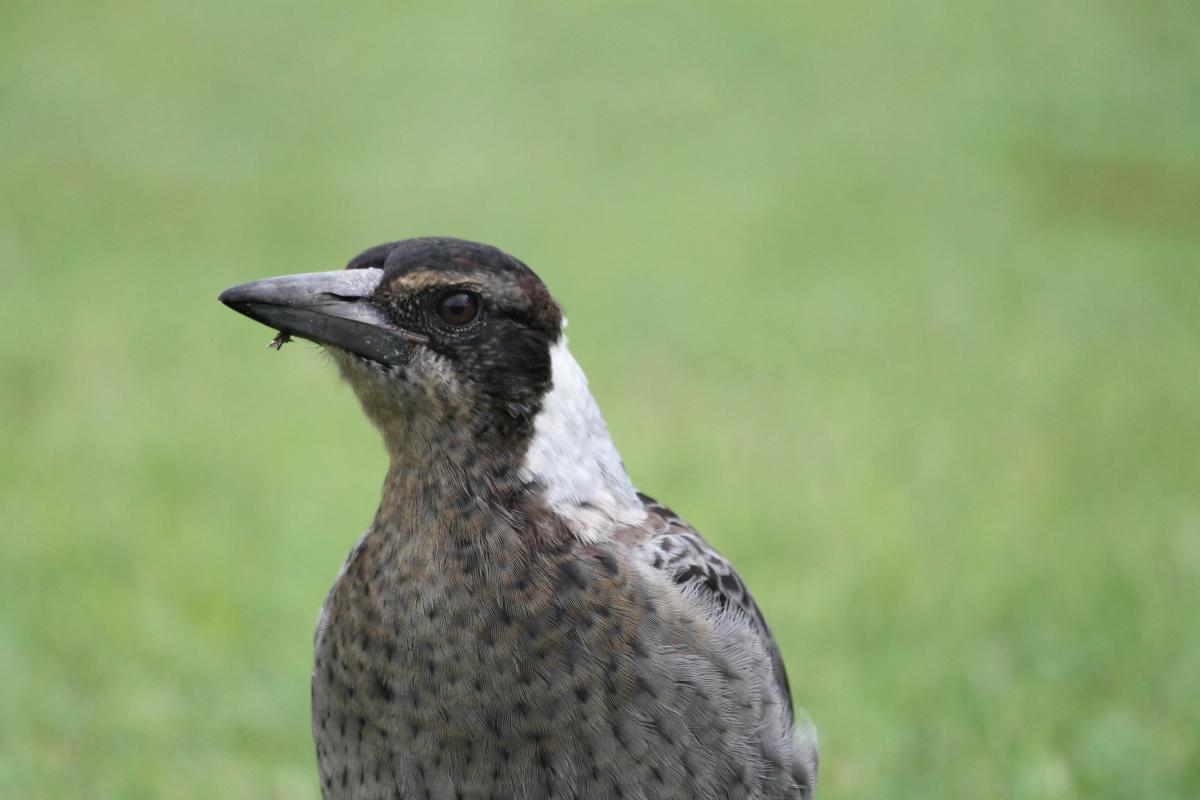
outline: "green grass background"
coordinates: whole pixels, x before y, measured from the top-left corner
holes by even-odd
[[[308,715],[311,634],[318,608],[345,553],[371,518],[385,462],[374,434],[313,345],[266,351],[269,332],[217,304],[220,289],[256,277],[337,267],[366,245],[413,235],[449,234],[496,243],[527,261],[545,278],[571,317],[571,338],[637,485],[680,510],[740,567],[780,638],[796,695],[822,733],[822,798],[1198,798],[1200,779],[1200,11],[1193,1],[813,3],[201,3],[4,1],[0,17],[0,798],[316,798]]]

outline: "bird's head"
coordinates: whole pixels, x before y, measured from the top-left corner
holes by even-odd
[[[230,307],[284,334],[317,342],[329,351],[392,450],[428,445],[425,438],[459,435],[479,444],[498,446],[508,440],[528,438],[552,379],[552,347],[562,339],[562,312],[536,274],[521,262],[494,247],[448,238],[420,238],[372,247],[350,261],[346,269],[269,278],[230,288],[219,298]]]
[[[281,337],[303,337],[326,347],[384,438],[395,467],[455,476],[459,485],[498,487],[497,491],[532,491],[584,538],[596,538],[645,516],[581,370],[566,347],[561,310],[539,278],[526,265],[494,247],[448,238],[417,238],[366,249],[342,270],[268,278],[227,289],[219,298],[230,307],[280,332]]]

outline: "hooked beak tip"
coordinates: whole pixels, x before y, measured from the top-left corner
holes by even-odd
[[[246,293],[244,290],[245,284],[227,288],[219,294],[217,299],[225,305],[232,308],[246,301]]]

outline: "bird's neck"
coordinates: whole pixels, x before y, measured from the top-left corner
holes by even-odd
[[[390,463],[381,495],[380,518],[388,521],[391,528],[422,535],[456,517],[472,520],[477,527],[486,525],[481,515],[506,516],[515,507],[524,489],[518,470],[519,454],[510,447],[483,444],[464,433],[446,431],[408,440],[408,446],[390,448]]]
[[[542,488],[546,505],[566,522],[572,532],[584,541],[596,541],[605,538],[618,528],[639,523],[644,517],[644,511],[597,405],[588,388],[586,376],[568,349],[565,334],[551,348],[552,383],[535,418],[533,434],[526,449],[519,473],[525,483]]]
[[[586,377],[568,349],[563,336],[551,349],[552,382],[535,417],[517,439],[493,443],[479,437],[478,428],[457,423],[445,426],[409,427],[403,440],[389,441],[391,463],[384,487],[380,514],[416,532],[447,519],[448,510],[462,511],[483,527],[489,524],[483,517],[521,517],[532,503],[560,518],[568,531],[583,541],[600,541],[620,528],[641,523],[645,514],[596,403],[588,389]]]

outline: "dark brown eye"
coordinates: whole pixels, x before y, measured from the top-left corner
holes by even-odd
[[[479,301],[477,296],[468,292],[451,292],[442,297],[437,308],[438,313],[442,320],[450,325],[457,326],[465,325],[471,322],[477,317],[479,309]]]

